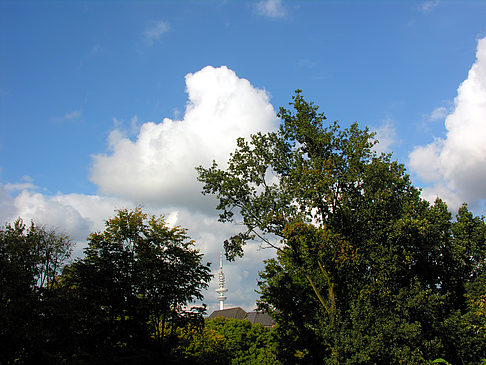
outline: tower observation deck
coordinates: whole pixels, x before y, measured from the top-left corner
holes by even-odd
[[[225,280],[224,274],[223,271],[223,255],[221,250],[220,255],[220,261],[219,282],[219,288],[215,290],[218,293],[219,309],[222,310],[224,309],[224,302],[227,298],[224,293],[228,291],[228,289],[224,288]]]

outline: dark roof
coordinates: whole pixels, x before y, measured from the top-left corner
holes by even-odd
[[[217,310],[212,312],[208,319],[213,319],[217,317],[223,317],[229,319],[247,320],[253,324],[258,323],[262,325],[266,328],[270,328],[274,326],[275,323],[271,316],[264,312],[256,311],[246,313],[241,307],[230,308],[221,310]]]
[[[255,312],[251,312],[247,313],[246,317],[245,317],[249,322],[253,324],[255,323],[259,323],[265,327],[268,328],[273,327],[275,323],[271,316],[264,312],[253,311]]]
[[[230,308],[221,310],[217,310],[212,313],[211,314],[208,318],[213,319],[217,317],[223,317],[229,319],[237,319],[241,320],[245,318],[246,314],[246,312],[240,307],[236,307],[234,308]]]

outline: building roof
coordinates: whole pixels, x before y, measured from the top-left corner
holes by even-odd
[[[241,307],[236,307],[220,310],[216,310],[212,312],[208,319],[213,319],[217,317],[223,317],[229,319],[247,320],[253,324],[258,323],[262,325],[266,328],[270,328],[274,326],[275,323],[271,316],[264,312],[255,311],[246,313]]]
[[[245,318],[253,324],[255,323],[259,323],[264,326],[264,327],[269,328],[273,327],[275,323],[272,317],[266,313],[256,311],[247,313]]]
[[[246,314],[246,312],[240,307],[234,307],[236,308],[231,308],[220,310],[216,310],[207,318],[212,319],[213,319],[217,317],[223,317],[229,319],[237,319],[241,320],[245,318]]]

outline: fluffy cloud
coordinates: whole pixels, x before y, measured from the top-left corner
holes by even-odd
[[[115,122],[115,127],[108,139],[110,154],[93,156],[91,179],[105,195],[118,196],[125,200],[144,203],[144,210],[154,214],[165,214],[169,222],[188,228],[188,235],[195,240],[200,251],[205,254],[205,260],[211,261],[213,273],[217,274],[219,253],[225,239],[234,234],[239,227],[218,222],[215,209],[215,200],[201,195],[201,184],[197,181],[195,167],[199,165],[208,166],[215,160],[224,165],[230,153],[234,150],[236,138],[248,136],[259,131],[266,132],[277,129],[279,123],[267,93],[252,86],[248,80],[240,78],[231,70],[226,67],[215,68],[209,66],[193,74],[188,74],[185,79],[188,102],[182,120],[165,119],[160,123],[147,122],[141,125],[137,136],[132,140],[127,138],[119,123]],[[255,292],[258,271],[263,270],[263,260],[275,254],[270,250],[259,250],[259,243],[251,243],[245,249],[245,257],[234,262],[225,264],[228,292],[227,306],[237,305],[249,310],[253,310],[258,296]],[[216,299],[217,277],[214,278],[205,294],[205,301],[208,305],[209,311],[217,309],[218,303]],[[136,119],[134,125],[140,125]]]
[[[256,306],[256,301],[259,296],[255,291],[257,288],[256,278],[258,277],[258,273],[264,269],[264,260],[275,256],[274,250],[262,250],[258,243],[251,243],[245,249],[245,256],[241,259],[237,259],[236,262],[228,263],[224,262],[225,283],[225,287],[229,289],[226,295],[228,299],[225,303],[225,307],[229,307],[240,306],[247,311],[255,310]],[[219,270],[219,261],[213,260],[212,272],[215,276],[210,286],[205,294],[206,303],[208,303],[209,313],[213,310],[218,309],[218,302],[215,290],[219,287],[217,280],[217,274]],[[211,257],[220,258],[216,254]]]
[[[383,153],[387,153],[391,152],[391,147],[396,141],[396,133],[395,128],[391,120],[386,120],[380,127],[375,130],[375,138],[378,142],[373,148],[378,154]]]
[[[445,125],[447,132],[445,138],[437,138],[431,143],[425,146],[416,146],[409,156],[411,168],[425,181],[434,184],[424,189],[424,196],[432,200],[438,195],[446,199],[453,209],[463,202],[467,202],[474,205],[481,204],[486,198],[486,187],[484,183],[486,176],[486,37],[478,41],[476,60],[469,71],[467,79],[459,86],[457,96],[454,101],[454,110],[445,118]]]
[[[0,215],[1,223],[12,222],[20,216],[28,224],[31,220],[40,225],[44,225],[55,230],[69,234],[72,240],[77,243],[74,254],[79,256],[86,245],[86,239],[91,232],[103,230],[104,221],[115,214],[113,210],[133,206],[133,203],[113,198],[93,195],[73,194],[59,194],[52,196],[47,196],[25,186],[16,196],[6,189],[11,185],[22,185],[20,184],[6,184],[0,187]]]
[[[105,220],[113,216],[115,209],[132,208],[136,205],[129,201],[104,196],[76,194],[58,194],[54,196],[46,196],[20,183],[11,185],[22,189],[16,196],[12,196],[13,190],[6,191],[5,186],[0,185],[0,220],[2,224],[13,221],[20,216],[27,224],[31,221],[70,235],[76,245],[73,253],[75,257],[82,255],[82,251],[87,245],[86,239],[91,232],[103,230]],[[214,215],[203,214],[184,208],[174,210],[153,204],[142,207],[147,214],[165,215],[167,223],[172,226],[177,225],[188,229],[188,234],[196,243],[196,247],[204,256],[204,262],[210,261],[213,274],[218,273],[219,255],[224,239],[236,233],[238,227],[233,225],[220,223]],[[270,250],[260,250],[258,243],[251,243],[245,249],[245,256],[235,262],[224,263],[228,293],[227,306],[240,306],[247,310],[253,310],[258,296],[255,292],[257,275],[263,268],[263,260],[272,256],[274,252]],[[217,275],[215,275],[208,288],[204,293],[209,312],[218,308],[217,296],[215,290],[218,286]]]
[[[0,185],[0,223],[11,222],[19,216],[26,222],[32,220],[39,224],[67,233],[77,244],[74,254],[79,256],[86,245],[86,237],[92,232],[102,230],[105,220],[113,216],[116,209],[131,208],[141,202],[147,214],[164,215],[169,224],[187,228],[189,236],[196,241],[196,246],[204,255],[204,260],[212,262],[213,274],[218,272],[219,252],[223,246],[223,241],[235,233],[238,227],[218,222],[214,199],[201,195],[201,185],[196,179],[195,165],[210,165],[213,159],[224,164],[230,153],[234,150],[236,138],[260,131],[265,132],[276,129],[279,123],[266,91],[254,88],[247,80],[238,78],[234,72],[225,67],[216,68],[208,67],[186,77],[188,103],[182,120],[165,119],[161,122],[140,124],[137,116],[129,121],[129,127],[124,130],[122,122],[114,119],[114,128],[108,138],[108,154],[94,156],[90,179],[98,185],[101,195],[66,194],[46,195],[41,193],[32,180],[26,177],[21,182]],[[263,260],[274,254],[271,250],[259,250],[258,242],[247,245],[245,257],[234,262],[225,264],[228,292],[227,306],[240,306],[248,310],[254,309],[257,296],[255,292],[257,274],[263,267]],[[204,297],[210,311],[218,308],[216,297],[217,277],[214,277]]]
[[[195,212],[188,209],[180,209],[169,214],[167,221],[172,219],[172,223],[188,228],[188,235],[196,241],[196,246],[204,255],[204,259],[212,263],[211,268],[214,276],[209,287],[204,293],[204,301],[208,306],[208,312],[218,309],[217,295],[215,291],[218,287],[219,254],[223,247],[223,241],[238,232],[239,227],[229,224],[224,224],[217,221],[217,217]],[[224,270],[228,291],[227,295],[228,299],[225,303],[226,307],[240,306],[246,310],[254,310],[258,294],[256,293],[258,272],[263,270],[264,266],[263,260],[274,256],[276,252],[272,249],[261,249],[260,244],[256,242],[251,242],[244,249],[245,254],[243,258],[237,259],[233,262],[224,262]]]
[[[114,128],[108,138],[109,154],[93,156],[91,179],[99,188],[101,195],[59,194],[48,196],[40,193],[32,180],[26,177],[19,182],[0,185],[0,218],[3,222],[11,222],[19,216],[26,222],[32,221],[68,233],[77,244],[74,254],[79,256],[86,245],[86,238],[90,232],[102,230],[105,220],[113,216],[115,209],[132,208],[138,203],[144,203],[144,211],[150,214],[165,215],[168,223],[187,228],[189,236],[196,241],[196,247],[205,255],[204,260],[213,262],[212,271],[217,274],[219,253],[222,248],[224,240],[235,233],[238,227],[217,222],[214,200],[201,194],[201,185],[196,179],[195,166],[202,165],[208,166],[214,159],[224,164],[230,153],[234,150],[236,138],[260,131],[265,132],[276,129],[278,125],[275,112],[265,91],[254,88],[247,80],[238,78],[234,72],[225,67],[216,68],[207,67],[197,72],[186,76],[188,103],[182,120],[164,119],[160,124],[150,122],[140,125],[137,116],[130,120],[129,127],[126,131],[122,123],[115,119]],[[257,242],[247,245],[245,257],[232,263],[225,263],[228,292],[227,306],[239,305],[248,310],[254,309],[257,296],[255,292],[257,274],[263,267],[263,260],[274,254],[271,250],[260,251]],[[204,297],[210,311],[217,309],[218,303],[216,299],[217,277],[214,277]]]
[[[246,137],[258,131],[266,132],[277,127],[276,115],[266,92],[255,88],[245,79],[238,78],[234,72],[225,67],[216,68],[208,66],[198,72],[186,75],[186,86],[189,99],[183,120],[177,121],[166,118],[160,123],[147,122],[142,125],[135,141],[125,138],[121,132],[116,129],[109,136],[110,154],[94,156],[91,179],[103,194],[118,196],[134,201],[152,204],[189,207],[200,209],[208,205],[210,199],[202,199],[201,186],[197,181],[195,167],[199,165],[209,166],[213,160],[224,162],[235,147],[236,137]]]
[[[16,214],[15,202],[13,198],[10,193],[4,186],[0,185],[0,226],[8,222],[11,222],[19,216]]]

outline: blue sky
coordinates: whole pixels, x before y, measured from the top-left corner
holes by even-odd
[[[208,259],[217,264],[222,241],[233,228],[217,224],[213,200],[200,196],[193,166],[227,156],[237,136],[276,129],[275,110],[288,104],[295,89],[302,89],[305,97],[315,102],[330,120],[339,120],[343,126],[355,121],[378,132],[382,148],[407,166],[416,184],[424,187],[424,197],[431,199],[439,193],[453,209],[466,200],[477,214],[485,214],[486,151],[482,141],[486,140],[486,41],[486,1],[304,1],[173,1],[80,1],[50,2],[0,1],[0,217],[3,223],[19,216],[66,230],[78,242],[78,253],[88,232],[102,228],[103,220],[112,215],[114,209],[143,203],[149,212],[165,214],[171,222],[187,227]],[[253,246],[242,261],[227,265],[228,303],[251,309],[255,299],[255,279],[263,258],[272,254]],[[206,299],[210,306],[215,306],[214,281]]]

